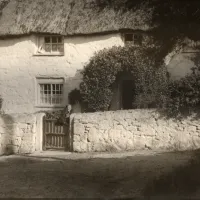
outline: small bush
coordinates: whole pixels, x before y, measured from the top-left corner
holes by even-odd
[[[82,101],[82,97],[80,91],[81,90],[75,89],[71,91],[68,96],[69,102],[69,104],[74,105],[78,102],[81,103]]]
[[[169,85],[170,91],[170,97],[168,100],[168,113],[175,116],[183,114],[190,114],[194,109],[199,107],[200,105],[200,67],[198,64],[197,66],[193,68],[193,73],[179,80],[174,81]]]

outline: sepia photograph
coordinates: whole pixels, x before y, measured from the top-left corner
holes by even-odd
[[[0,199],[29,199],[138,200],[200,200],[200,0],[0,0]]]

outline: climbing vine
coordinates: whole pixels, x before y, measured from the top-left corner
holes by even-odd
[[[157,48],[153,47],[144,48],[144,47],[137,48],[133,46],[129,46],[125,47],[114,47],[108,50],[103,50],[99,52],[92,58],[90,62],[85,68],[83,72],[83,81],[80,86],[81,93],[85,104],[88,111],[103,111],[108,110],[112,99],[113,93],[112,87],[120,73],[127,72],[131,74],[133,78],[134,82],[135,90],[135,94],[134,107],[140,108],[141,107],[148,107],[154,105],[154,106],[163,107],[165,103],[165,99],[167,95],[168,80],[167,71],[163,63],[163,59],[160,55],[160,52]]]

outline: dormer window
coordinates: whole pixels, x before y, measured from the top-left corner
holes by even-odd
[[[128,43],[139,46],[140,45],[142,44],[142,40],[143,38],[141,34],[131,33],[128,33],[124,34],[124,39],[125,43]]]
[[[42,36],[44,37],[39,37],[38,48],[37,55],[64,55],[64,38],[61,36]]]

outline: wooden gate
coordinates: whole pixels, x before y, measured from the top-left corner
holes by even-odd
[[[66,151],[70,149],[68,149],[69,139],[68,135],[69,131],[69,126],[67,125],[57,125],[57,120],[55,119],[49,119],[46,117],[44,117],[43,120],[43,150],[64,150]]]

